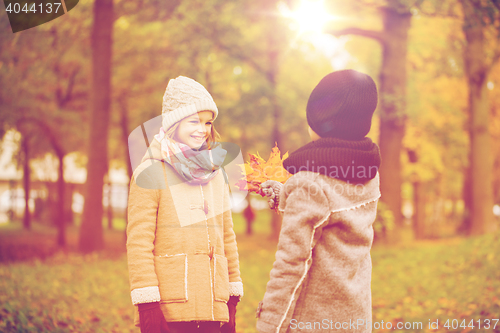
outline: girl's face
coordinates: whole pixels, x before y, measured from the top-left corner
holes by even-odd
[[[193,149],[199,149],[202,145],[207,139],[211,132],[212,121],[213,117],[213,113],[210,111],[201,111],[197,113],[181,120],[174,136],[173,139],[188,146]]]

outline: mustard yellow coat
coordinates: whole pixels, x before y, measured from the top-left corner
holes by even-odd
[[[228,321],[227,301],[230,295],[243,296],[243,287],[240,276],[237,247],[231,215],[228,186],[221,171],[206,185],[190,185],[183,181],[169,164],[161,161],[160,146],[158,141],[154,140],[131,180],[128,209],[127,250],[131,295],[133,304],[145,303],[159,301],[166,320],[170,322],[181,321]],[[135,325],[139,325],[139,317],[136,305]]]

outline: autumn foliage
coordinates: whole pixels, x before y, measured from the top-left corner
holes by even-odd
[[[277,145],[272,150],[269,159],[266,161],[259,156],[260,155],[249,154],[250,158],[248,162],[241,166],[242,168],[243,178],[239,180],[236,184],[240,190],[246,190],[265,196],[260,187],[262,183],[268,180],[272,180],[284,183],[292,176],[283,166],[283,160],[288,157],[288,153],[285,153],[282,158],[280,157],[281,153]]]

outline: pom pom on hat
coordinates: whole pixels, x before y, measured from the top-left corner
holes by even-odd
[[[212,111],[214,115],[213,119],[217,118],[218,112],[217,107],[210,93],[199,83],[192,79],[182,76],[170,80],[168,84],[163,98],[162,109],[162,128],[166,131],[177,122],[198,112],[207,110]]]
[[[365,74],[352,70],[342,70],[333,72],[325,76],[313,90],[309,98],[306,111],[308,123],[312,130],[317,133],[320,137],[334,137],[347,140],[360,140],[364,138],[370,130],[372,117],[377,105],[377,89],[375,83],[371,77]]]

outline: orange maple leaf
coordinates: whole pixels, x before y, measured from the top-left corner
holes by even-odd
[[[268,160],[266,161],[259,156],[260,155],[249,154],[250,160],[242,166],[241,164],[243,177],[235,185],[241,190],[246,190],[265,196],[260,187],[262,183],[268,180],[273,180],[284,184],[292,175],[283,166],[283,160],[288,157],[288,153],[285,153],[282,158],[279,149],[276,144],[272,151]]]

